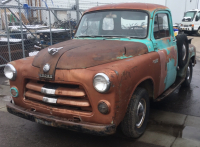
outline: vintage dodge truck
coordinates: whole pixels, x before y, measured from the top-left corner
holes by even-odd
[[[144,132],[147,125],[150,110],[150,100],[155,101],[160,101],[182,84],[184,86],[189,86],[192,78],[193,67],[196,63],[196,50],[189,39],[184,35],[174,36],[172,18],[170,10],[164,6],[154,4],[138,3],[124,3],[120,4],[113,4],[91,8],[84,13],[77,29],[74,39],[54,45],[40,51],[36,56],[18,60],[8,63],[4,70],[5,75],[10,81],[12,101],[6,105],[8,112],[23,118],[39,123],[55,127],[59,127],[75,131],[90,133],[98,135],[107,135],[114,134],[119,125],[124,134],[129,137],[136,138],[140,137]]]

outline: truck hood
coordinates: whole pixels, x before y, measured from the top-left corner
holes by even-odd
[[[50,47],[49,48],[62,48],[54,55],[49,54],[48,52],[48,48],[41,50],[37,55],[36,55],[32,64],[36,67],[40,68],[40,74],[52,75],[54,79],[54,77],[56,68],[57,69],[68,69],[66,70],[75,69],[87,68],[107,63],[132,57],[148,53],[148,49],[146,45],[142,43],[136,42],[121,41],[113,40],[91,40],[75,39],[73,40],[67,41],[54,45]],[[50,70],[49,71],[45,73],[43,70],[44,65],[48,64],[51,65],[50,66]]]

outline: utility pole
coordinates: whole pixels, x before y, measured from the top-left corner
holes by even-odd
[[[79,4],[79,0],[76,0],[76,8],[77,20],[77,25],[79,23],[80,17]]]

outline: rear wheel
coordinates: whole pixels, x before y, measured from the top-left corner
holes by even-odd
[[[190,59],[190,62],[187,68],[187,71],[185,80],[182,85],[186,87],[189,87],[192,79],[193,69],[192,62]]]
[[[149,114],[149,97],[147,91],[143,88],[138,87],[135,91],[131,98],[126,114],[121,124],[122,131],[127,137],[136,138],[140,137],[144,132],[146,128],[148,120]]]

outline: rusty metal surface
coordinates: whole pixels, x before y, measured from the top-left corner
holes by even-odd
[[[74,99],[70,98],[58,97],[57,100],[57,104],[64,105],[76,106],[85,107],[89,107],[90,105],[89,101],[85,99]],[[45,95],[43,94],[39,94],[35,92],[31,91],[27,91],[25,94],[25,96],[31,99],[36,100],[43,101],[43,97],[45,97]]]
[[[59,87],[55,89],[55,93],[54,95],[62,96],[66,96],[81,97],[85,97],[86,94],[85,94],[84,90],[80,89],[75,88],[77,89],[75,89],[62,87],[62,84],[61,87]],[[32,90],[39,92],[41,92],[42,87],[46,86],[45,85],[45,84],[38,83],[34,81],[30,81],[32,82],[28,82],[26,85],[26,88]]]
[[[74,131],[82,132],[91,134],[103,136],[108,135],[114,134],[116,131],[116,127],[114,124],[104,125],[96,124],[84,123],[80,123],[72,122],[66,119],[63,119],[58,117],[54,117],[35,112],[32,112],[20,107],[14,105],[10,103],[7,104],[7,109],[9,113],[10,113],[28,120],[36,122],[42,124],[54,127],[58,127]]]
[[[141,10],[152,11],[158,9],[166,9],[168,8],[162,5],[155,4],[141,3],[120,3],[118,4],[112,4],[106,5],[95,7],[92,8],[86,11],[85,12],[85,13],[95,11],[102,10],[106,10],[110,9],[108,10],[118,9],[127,10],[125,9],[134,10]]]
[[[48,53],[48,48],[44,49],[38,54],[36,55],[32,64],[33,66],[38,67],[40,68],[40,72],[37,74],[47,74],[43,72],[43,67],[47,62],[51,67],[49,71],[48,70],[48,75],[53,75],[55,74],[55,70],[57,63],[59,59],[62,55],[62,54],[68,50],[70,50],[79,47],[83,46],[85,44],[89,44],[95,42],[92,40],[81,40],[78,42],[75,40],[72,40],[64,42],[51,46],[51,48],[58,48],[62,47],[65,49],[60,50],[57,54],[53,55],[53,56]],[[54,78],[55,77],[51,78],[54,79]]]
[[[97,40],[82,40],[74,39],[76,40],[72,40],[68,41],[52,46],[52,48],[56,48],[63,47],[63,49],[53,56],[49,54],[48,53],[47,49],[42,50],[35,58],[33,62],[33,66],[41,68],[40,69],[40,73],[38,74],[44,74],[51,75],[53,76],[52,80],[53,80],[55,76],[55,72],[56,68],[59,69],[79,69],[91,67],[119,60],[136,56],[148,53],[148,49],[146,45],[141,43],[135,42],[119,41]],[[44,65],[48,63],[51,67],[50,69],[46,74],[43,70]]]
[[[16,81],[10,81],[10,87],[14,86],[18,87],[19,91],[19,97],[14,99],[16,105],[28,109],[34,108],[38,112],[50,115],[55,116],[66,118],[72,118],[75,116],[79,116],[83,122],[87,122],[105,124],[111,124],[113,123],[117,125],[121,122],[126,112],[126,108],[128,104],[132,94],[137,86],[142,82],[146,80],[151,80],[154,93],[153,97],[155,98],[158,96],[160,71],[160,60],[156,64],[152,61],[159,58],[159,54],[156,52],[151,53],[145,54],[138,56],[122,60],[111,62],[104,64],[84,69],[60,70],[62,69],[56,70],[55,79],[54,83],[67,84],[73,84],[82,86],[85,91],[92,108],[92,112],[90,113],[82,111],[78,111],[67,109],[59,109],[55,107],[50,106],[39,103],[24,100],[24,89],[27,81],[26,79],[39,80],[39,75],[40,69],[31,65],[33,61],[34,57],[19,60],[11,62],[15,67],[18,72]],[[93,78],[98,72],[102,72],[106,74],[110,77],[111,85],[110,91],[106,94],[102,94],[96,91],[93,87]],[[101,114],[98,110],[98,103],[102,100],[107,100],[111,104],[110,113],[106,115]]]
[[[74,49],[64,53],[63,55],[58,62],[57,67],[57,69],[79,69],[91,67],[111,62],[136,56],[141,55],[148,53],[148,49],[146,45],[142,43],[135,42],[119,41],[111,41],[105,40],[101,41],[101,40],[96,42],[96,41],[92,44],[86,45],[79,48]]]

